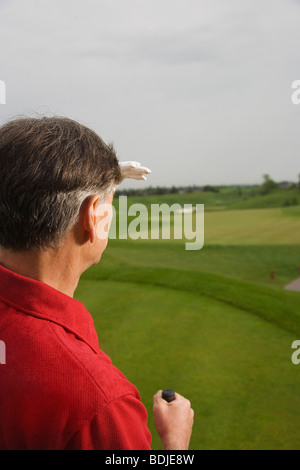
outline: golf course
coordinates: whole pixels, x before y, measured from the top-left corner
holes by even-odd
[[[137,388],[148,411],[153,450],[162,448],[154,426],[152,412],[152,397],[159,389],[172,388],[190,400],[195,413],[195,417],[190,449],[201,450],[262,450],[300,450],[300,368],[291,361],[293,341],[300,339],[300,292],[287,290],[285,286],[300,276],[300,188],[271,191],[263,196],[250,188],[220,187],[218,192],[209,191],[128,197],[128,206],[137,203],[145,205],[150,210],[152,204],[204,204],[204,247],[199,250],[185,250],[185,239],[128,239],[110,239],[100,262],[84,273],[74,296],[83,303],[92,315],[99,338],[99,346],[111,357],[112,361]],[[117,196],[113,203],[119,218],[119,202]],[[175,220],[171,213],[171,225]]]

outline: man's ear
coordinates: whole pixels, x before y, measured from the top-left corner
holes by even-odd
[[[83,227],[87,235],[87,237],[92,244],[95,240],[96,236],[97,224],[97,207],[99,202],[100,196],[99,194],[95,194],[86,201],[83,210],[82,214],[83,220]]]

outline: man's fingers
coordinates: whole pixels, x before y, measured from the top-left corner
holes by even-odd
[[[160,399],[162,399],[162,390],[161,390],[157,391],[157,393],[153,396],[153,400],[156,401]]]
[[[121,169],[121,172],[123,179],[127,178],[143,180],[147,180],[146,179],[145,175],[151,173],[151,170],[147,168],[142,166],[139,162],[131,161],[127,161],[129,162],[119,162],[119,165]]]

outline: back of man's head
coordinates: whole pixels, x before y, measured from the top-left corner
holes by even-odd
[[[60,117],[43,117],[39,118],[22,118],[11,121],[0,127],[0,247],[17,251],[35,249],[50,249],[59,246],[67,232],[77,220],[82,202],[89,196],[96,193],[101,195],[104,202],[114,186],[121,182],[121,173],[117,157],[112,147],[105,144],[95,132],[71,119]]]

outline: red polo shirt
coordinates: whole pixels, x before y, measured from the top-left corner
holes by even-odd
[[[18,275],[0,266],[0,340],[6,344],[6,364],[0,364],[0,449],[16,450],[21,449],[61,450],[59,449],[82,450],[102,449],[107,450],[150,450],[151,436],[147,426],[147,413],[141,401],[137,390],[111,362],[108,356],[99,350],[98,339],[91,316],[80,302],[41,282]]]

